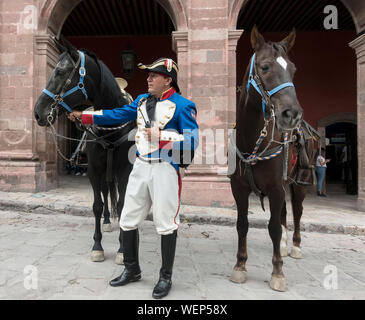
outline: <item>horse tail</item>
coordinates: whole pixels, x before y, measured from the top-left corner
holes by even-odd
[[[114,176],[111,181],[108,181],[108,187],[110,196],[111,210],[111,216],[113,220],[117,219],[118,215],[117,212],[118,194],[117,189],[118,191],[118,184],[116,176]]]

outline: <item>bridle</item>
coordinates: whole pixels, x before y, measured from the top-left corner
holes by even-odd
[[[280,85],[269,91],[264,88],[261,80],[258,74],[256,67],[255,61],[256,53],[251,58],[250,70],[248,78],[248,82],[246,88],[247,95],[246,100],[247,102],[250,86],[251,84],[262,97],[262,107],[265,120],[266,118],[266,105],[270,105],[270,117],[274,117],[274,106],[271,100],[272,96],[283,89],[289,87],[295,87],[292,82],[287,82]]]
[[[294,87],[293,82],[287,82],[280,85],[269,91],[264,88],[261,80],[257,72],[255,61],[256,53],[251,57],[250,70],[246,90],[247,93],[246,98],[246,104],[251,84],[261,96],[262,100],[262,107],[264,119],[264,127],[261,131],[253,151],[246,159],[236,146],[237,154],[242,162],[254,165],[259,161],[272,159],[280,154],[283,150],[282,146],[286,147],[291,142],[286,131],[283,142],[275,141],[274,138],[275,123],[276,119],[275,114],[274,105],[271,100],[272,96],[283,89],[289,87]],[[257,154],[259,148],[262,142],[267,135],[267,128],[270,121],[273,121],[272,132],[272,137],[265,149]],[[274,142],[278,143],[280,148],[276,148],[268,150],[269,146]],[[266,115],[266,105],[270,105],[270,113],[268,117]]]
[[[80,90],[83,94],[85,96],[85,100],[89,99],[84,84],[84,77],[86,76],[85,61],[85,55],[82,51],[78,51],[79,57],[75,64],[71,57],[71,60],[74,66],[68,77],[63,85],[60,94],[55,94],[46,89],[47,88],[43,89],[43,93],[44,93],[53,99],[50,112],[47,117],[47,121],[51,124],[54,119],[53,114],[56,109],[61,106],[69,112],[73,111],[71,107],[64,102],[64,98]],[[78,68],[80,77],[77,85],[71,89],[66,92],[65,91],[71,82],[74,75]]]

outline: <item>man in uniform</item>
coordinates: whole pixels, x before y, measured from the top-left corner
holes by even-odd
[[[153,218],[157,233],[161,235],[161,244],[162,266],[160,270],[159,280],[154,288],[152,296],[157,299],[167,295],[171,287],[172,270],[174,261],[179,217],[181,186],[181,179],[178,167],[186,167],[191,162],[191,156],[198,145],[198,125],[196,121],[197,110],[194,103],[181,96],[177,81],[178,66],[172,59],[162,58],[149,65],[138,64],[139,68],[147,71],[148,93],[138,96],[136,100],[129,104],[110,110],[104,110],[93,112],[72,112],[68,118],[74,122],[79,117],[84,124],[113,125],[137,119],[138,128],[136,136],[137,157],[130,175],[127,187],[124,206],[120,220],[120,226],[123,231],[124,261],[125,269],[120,276],[110,281],[110,286],[122,286],[141,279],[141,273],[138,256],[138,227],[146,217],[151,207],[153,208]]]

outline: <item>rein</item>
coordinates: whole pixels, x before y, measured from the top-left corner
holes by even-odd
[[[104,131],[111,131],[108,129],[114,129],[114,131],[102,136],[98,136],[90,127],[86,127],[82,125],[82,131],[90,133],[95,139],[86,139],[85,135],[80,139],[71,138],[63,135],[58,134],[54,126],[49,122],[51,130],[50,132],[52,136],[57,149],[58,154],[66,161],[72,161],[73,157],[67,158],[61,151],[58,145],[57,138],[61,138],[65,140],[74,141],[80,142],[80,145],[83,141],[85,143],[90,142],[94,143],[95,142],[101,144],[104,148],[104,149],[108,148],[114,144],[114,148],[115,147],[126,141],[129,133],[125,134],[121,138],[114,142],[106,141],[105,139],[117,133],[121,130],[128,125],[129,122],[124,124],[121,126],[114,128],[108,128],[100,127],[95,125],[94,127],[99,130]]]

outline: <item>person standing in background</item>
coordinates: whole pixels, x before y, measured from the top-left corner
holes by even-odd
[[[330,159],[325,159],[325,150],[326,149],[322,148],[320,153],[317,158],[316,163],[317,184],[317,195],[319,196],[326,197],[327,195],[322,191],[325,178],[326,169],[327,167],[327,163],[330,162]]]

